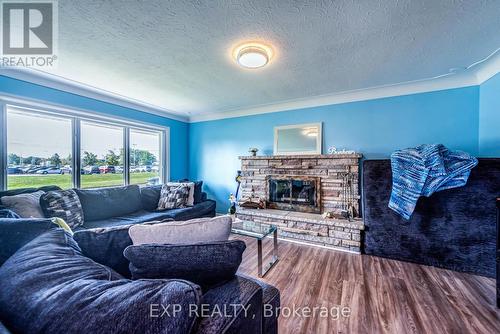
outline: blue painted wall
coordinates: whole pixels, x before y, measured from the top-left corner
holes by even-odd
[[[289,111],[202,122],[190,124],[189,135],[189,178],[204,180],[209,197],[217,200],[218,211],[223,212],[227,210],[229,193],[235,192],[236,184],[233,179],[240,166],[239,155],[247,155],[249,146],[259,148],[259,154],[273,154],[273,126],[313,122],[323,122],[323,147],[324,153],[329,146],[354,150],[363,153],[366,158],[386,158],[394,150],[426,143],[442,143],[451,148],[464,150],[476,155],[478,154],[479,96],[479,86],[463,88],[341,104]]]
[[[480,91],[479,125],[479,152],[482,157],[500,157],[500,73],[480,85]]]
[[[170,127],[170,176],[172,180],[186,178],[188,175],[188,138],[189,125],[186,123],[128,108],[70,93],[38,85],[4,76],[0,76],[0,93],[5,93],[28,98],[40,100],[67,106],[69,108],[74,107],[98,112],[113,116],[125,117],[131,120],[135,120]]]

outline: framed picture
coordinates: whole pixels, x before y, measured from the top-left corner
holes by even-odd
[[[307,124],[303,124],[274,127],[274,155],[307,155],[322,154],[322,123],[309,123]]]

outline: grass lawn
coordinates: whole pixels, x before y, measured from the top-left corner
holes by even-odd
[[[8,189],[29,188],[36,188],[48,185],[56,185],[64,189],[67,189],[72,187],[71,175],[67,174],[63,175],[8,175]],[[124,185],[123,174],[92,174],[90,175],[81,175],[81,182],[82,188],[93,188]],[[149,178],[158,176],[158,174],[150,172],[150,173],[130,173],[131,184],[145,184]]]

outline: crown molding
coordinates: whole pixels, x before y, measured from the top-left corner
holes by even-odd
[[[177,114],[170,110],[153,105],[118,94],[104,90],[85,84],[31,68],[10,68],[0,67],[0,75],[5,76],[54,89],[78,95],[108,103],[140,111],[158,116],[164,117],[183,122],[189,122],[188,117]]]
[[[486,59],[471,66],[475,71],[475,73],[478,84],[482,84],[500,72],[500,49],[498,49],[488,57]]]
[[[189,118],[191,123],[246,116],[284,111],[288,111],[330,105],[392,97],[436,91],[477,85],[477,79],[475,75],[469,71],[465,71],[460,73],[447,75],[435,78],[390,85],[381,86],[357,90],[347,91],[331,94],[323,95],[307,98],[291,100],[277,103],[263,105],[242,109],[232,110],[216,113],[194,115]]]
[[[192,115],[190,117],[179,115],[172,111],[153,105],[58,76],[33,69],[22,69],[0,68],[0,75],[6,76],[51,88],[133,109],[179,121],[192,123],[262,114],[346,103],[422,93],[480,85],[481,84],[500,72],[500,48],[486,58],[473,64],[463,71],[421,80],[341,92],[291,100],[239,109],[202,114]]]

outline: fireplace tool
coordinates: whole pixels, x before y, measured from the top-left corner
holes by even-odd
[[[340,173],[342,180],[342,196],[341,203],[342,211],[344,216],[351,221],[354,217],[355,210],[354,205],[354,192],[353,188],[354,184],[354,173],[351,172],[351,168],[349,165],[346,172]]]

